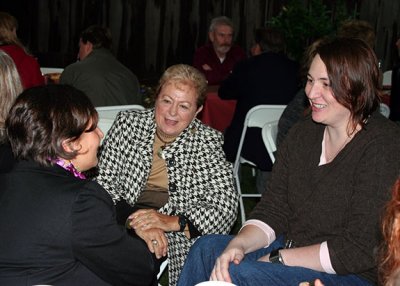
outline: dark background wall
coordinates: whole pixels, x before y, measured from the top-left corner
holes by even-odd
[[[75,60],[78,48],[79,33],[90,24],[100,24],[110,27],[113,37],[113,48],[117,58],[136,73],[142,82],[154,82],[168,65],[178,63],[191,63],[194,50],[207,41],[207,32],[209,23],[212,18],[219,15],[226,15],[232,19],[236,28],[235,41],[248,51],[252,42],[254,29],[263,25],[272,17],[277,15],[288,1],[268,0],[12,0],[0,0],[0,9],[11,13],[19,20],[18,35],[40,62],[41,66],[64,67]],[[400,1],[382,0],[355,0],[347,2],[349,9],[354,9],[358,14],[358,18],[368,21],[376,28],[377,42],[375,49],[379,58],[383,59],[384,69],[390,68],[393,58],[393,48],[398,31],[400,15]],[[336,1],[323,1],[331,9],[335,12]],[[302,0],[306,7],[311,1]]]

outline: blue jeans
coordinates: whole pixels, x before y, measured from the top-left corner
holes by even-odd
[[[313,281],[318,278],[322,280],[325,286],[335,285],[368,286],[373,285],[366,280],[355,275],[337,275],[324,273],[301,267],[294,267],[264,262],[256,261],[261,257],[269,253],[275,249],[283,246],[283,237],[280,237],[267,248],[263,248],[251,253],[247,254],[243,260],[239,265],[231,264],[229,268],[229,272],[233,283],[239,286],[251,285],[252,286],[260,285],[265,286],[281,285],[298,286],[300,282],[309,281]],[[191,249],[189,253],[178,282],[178,286],[191,286],[204,281],[208,281],[216,259],[222,252],[233,237],[225,235],[207,235],[198,239]]]

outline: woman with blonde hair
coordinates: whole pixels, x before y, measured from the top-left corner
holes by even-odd
[[[5,12],[0,12],[0,49],[7,53],[13,60],[18,70],[24,89],[35,86],[44,84],[44,79],[41,73],[39,64],[35,58],[29,53],[26,47],[22,44],[17,35],[18,23],[15,17]]]
[[[156,93],[155,107],[144,111],[126,111],[120,112],[104,140],[99,160],[99,173],[97,180],[110,194],[115,203],[120,223],[125,224],[131,229],[132,235],[140,237],[147,244],[149,251],[153,253],[158,264],[168,256],[169,286],[175,285],[191,245],[202,235],[213,233],[228,234],[236,219],[238,200],[236,191],[233,184],[232,164],[227,162],[222,147],[223,138],[221,133],[201,123],[196,117],[202,109],[207,87],[207,83],[203,74],[189,65],[178,64],[168,68],[161,77]]]
[[[15,65],[12,59],[4,52],[0,50],[0,87],[1,85],[0,94],[0,173],[1,173],[10,169],[14,160],[12,154],[11,149],[8,143],[5,128],[5,121],[10,109],[16,98],[23,90],[19,75]]]
[[[0,142],[5,139],[5,120],[10,109],[15,99],[22,91],[22,87],[19,75],[15,65],[12,59],[4,52],[0,50],[0,84],[1,88],[0,93]]]

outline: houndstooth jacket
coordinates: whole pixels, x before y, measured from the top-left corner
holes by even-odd
[[[169,183],[169,201],[157,211],[164,214],[184,214],[203,235],[213,233],[228,234],[236,219],[237,213],[238,197],[235,190],[231,163],[227,162],[222,147],[222,136],[220,132],[202,124],[199,120],[195,118],[173,143],[167,145],[163,152],[167,168]],[[99,162],[99,173],[97,180],[110,194],[114,202],[124,200],[133,206],[144,189],[150,173],[152,162],[153,146],[156,127],[153,108],[145,111],[124,111],[119,113],[113,125],[104,140]],[[175,285],[189,250],[196,239],[189,239],[181,232],[171,232],[166,234],[168,239],[169,275],[169,285]]]

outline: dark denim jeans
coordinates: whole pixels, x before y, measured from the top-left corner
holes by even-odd
[[[300,282],[309,281],[313,281],[318,278],[321,279],[326,286],[335,285],[370,286],[371,284],[366,280],[355,275],[334,275],[316,271],[301,267],[294,267],[264,262],[258,262],[257,259],[269,253],[273,250],[283,246],[283,238],[281,237],[267,248],[263,248],[254,252],[247,254],[244,259],[239,265],[231,264],[229,270],[233,283],[239,286],[251,285],[270,286],[278,285],[287,286],[298,286]],[[223,251],[233,236],[221,235],[208,235],[199,238],[190,251],[178,282],[178,286],[191,286],[204,281],[208,281],[216,259]]]

